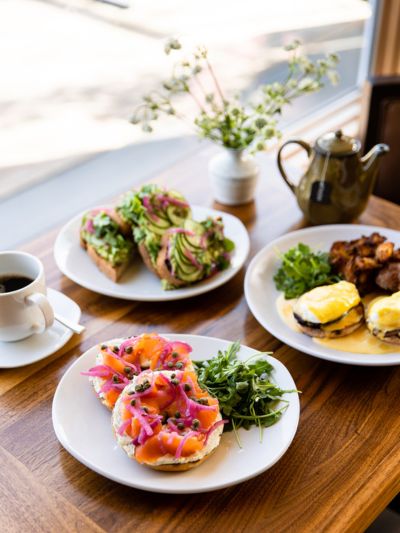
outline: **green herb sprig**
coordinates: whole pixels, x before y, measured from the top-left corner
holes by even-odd
[[[290,249],[284,254],[280,254],[282,263],[274,278],[276,288],[284,293],[286,299],[296,298],[308,291],[318,286],[336,283],[341,280],[340,276],[333,273],[332,268],[329,262],[329,254],[321,251],[313,252],[310,247],[300,242],[297,246]]]
[[[217,356],[207,360],[195,363],[199,384],[218,400],[222,417],[228,419],[229,423],[225,426],[226,430],[234,430],[240,447],[241,445],[236,430],[241,427],[248,429],[255,425],[259,427],[261,442],[263,429],[277,423],[288,406],[288,401],[282,399],[282,395],[287,392],[297,392],[283,390],[270,380],[274,368],[265,358],[266,353],[258,353],[243,362],[236,357],[240,349],[240,344],[237,340],[225,352],[219,351]]]

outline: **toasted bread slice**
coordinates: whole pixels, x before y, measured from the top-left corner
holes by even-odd
[[[186,282],[175,277],[169,269],[166,262],[167,258],[168,242],[168,235],[164,235],[162,239],[162,246],[157,258],[157,275],[162,279],[167,281],[171,285],[175,287],[181,287],[187,285]]]
[[[153,460],[140,461],[140,464],[155,470],[174,472],[186,471],[196,467],[203,463],[213,452],[219,445],[224,426],[221,424],[214,429],[202,449],[188,456],[181,456],[177,458],[175,456],[168,453]],[[112,413],[112,427],[119,446],[123,449],[130,459],[137,460],[136,447],[133,443],[132,438],[127,433],[120,433],[119,429],[124,421],[122,413],[122,407],[126,396],[131,397],[130,395],[135,391],[136,384],[141,380],[146,373],[146,371],[133,379],[131,383],[125,387],[118,399]],[[168,377],[174,372],[168,371],[159,371]],[[221,415],[219,411],[216,420],[218,423],[222,419]]]
[[[89,256],[99,269],[105,275],[114,282],[117,282],[122,276],[128,267],[130,263],[130,261],[117,266],[114,266],[109,263],[97,253],[93,246],[88,244],[81,238],[80,242],[82,247],[86,250]]]
[[[138,244],[138,250],[147,268],[158,276],[161,277],[157,269],[153,264],[148,251],[146,247],[143,243],[139,243],[141,244]]]

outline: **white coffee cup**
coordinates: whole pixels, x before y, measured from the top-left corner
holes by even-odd
[[[31,279],[30,283],[20,289],[9,292],[0,293],[0,341],[18,341],[36,333],[42,333],[53,324],[54,320],[53,310],[47,298],[43,265],[39,259],[30,254],[17,251],[5,251],[0,253],[0,278],[9,275],[15,277],[19,276]]]

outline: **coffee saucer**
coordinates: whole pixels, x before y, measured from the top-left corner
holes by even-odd
[[[28,365],[43,359],[54,353],[59,349],[66,344],[73,334],[73,332],[56,321],[48,330],[41,334],[35,334],[23,340],[14,342],[0,342],[0,368],[15,368]],[[50,288],[47,288],[47,295],[54,312],[74,322],[78,323],[81,316],[81,311],[79,306],[72,300],[60,292]]]

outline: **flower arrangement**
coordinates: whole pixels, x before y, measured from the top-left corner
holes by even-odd
[[[176,97],[183,94],[189,95],[193,100],[197,108],[197,114],[190,120],[197,134],[227,148],[238,150],[248,149],[251,153],[264,150],[269,140],[282,137],[278,125],[278,120],[284,107],[300,96],[320,90],[328,78],[334,85],[339,80],[335,68],[339,60],[337,55],[329,54],[325,58],[312,61],[306,56],[300,54],[300,42],[296,41],[284,49],[290,53],[288,64],[288,73],[285,80],[263,85],[259,88],[259,93],[254,101],[243,103],[237,95],[228,98],[223,91],[209,60],[207,47],[199,46],[187,57],[175,64],[170,78],[162,83],[162,87],[144,96],[142,104],[138,106],[131,121],[134,124],[141,124],[144,131],[149,132],[153,131],[153,123],[162,115],[168,115],[187,120],[187,116],[179,112],[175,104]],[[167,55],[183,48],[178,39],[171,39],[164,48]],[[203,82],[206,76],[215,90],[210,91]]]

